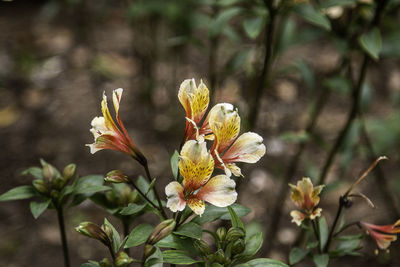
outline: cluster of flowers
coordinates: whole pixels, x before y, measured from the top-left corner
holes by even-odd
[[[182,184],[176,181],[169,183],[165,189],[167,197],[167,206],[172,212],[182,211],[187,204],[196,214],[201,215],[205,209],[205,201],[220,207],[225,207],[234,203],[238,197],[235,189],[235,181],[229,177],[233,175],[238,176],[243,176],[240,169],[235,163],[237,162],[256,163],[265,153],[266,149],[261,136],[252,132],[247,132],[239,136],[240,128],[240,117],[236,109],[230,103],[221,103],[214,106],[205,117],[209,102],[209,90],[202,81],[197,87],[194,79],[187,79],[181,83],[178,95],[179,100],[186,112],[186,124],[183,145],[180,152],[178,167],[182,180]],[[91,131],[96,142],[88,145],[92,153],[105,149],[110,149],[122,152],[131,156],[143,165],[146,164],[146,158],[134,144],[128,134],[119,115],[119,106],[123,90],[120,88],[113,91],[113,102],[117,120],[116,124],[110,115],[105,94],[103,94],[102,109],[103,116],[93,118]],[[215,168],[223,169],[225,173],[211,177]],[[212,141],[212,148],[207,150],[207,140]]]

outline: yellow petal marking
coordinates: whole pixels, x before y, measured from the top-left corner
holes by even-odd
[[[194,197],[187,200],[187,202],[188,206],[192,209],[194,213],[201,216],[204,212],[205,208],[205,204],[203,200],[200,200]]]

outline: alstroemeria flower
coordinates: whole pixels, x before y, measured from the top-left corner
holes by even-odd
[[[181,151],[178,165],[180,173],[183,178],[183,186],[179,183],[175,181],[170,183],[166,186],[165,191],[168,200],[166,205],[170,210],[174,212],[183,210],[187,204],[195,213],[199,215],[203,214],[205,207],[205,201],[219,207],[225,207],[234,203],[237,198],[237,194],[235,190],[235,182],[225,175],[218,175],[210,178],[214,169],[214,161],[212,156],[207,150],[205,142],[199,142],[195,140],[189,140],[184,145]]]
[[[301,211],[295,210],[291,211],[290,215],[293,217],[292,222],[295,222],[299,227],[303,220],[307,218],[312,220],[321,215],[322,208],[316,208],[320,200],[319,195],[325,185],[319,185],[314,188],[310,178],[303,177],[303,179],[297,182],[297,186],[290,184],[288,185],[292,188],[291,194],[291,198],[294,203],[297,207],[301,209]]]
[[[86,145],[90,147],[90,152],[93,154],[104,149],[109,149],[123,152],[131,156],[137,160],[142,164],[145,164],[146,160],[144,156],[134,144],[129,136],[125,127],[119,115],[119,105],[121,100],[123,89],[121,88],[113,90],[113,103],[115,111],[117,124],[115,123],[108,108],[106,95],[103,92],[103,99],[101,103],[102,112],[103,116],[94,118],[91,123],[92,128],[90,130],[94,137],[95,143]]]
[[[216,159],[215,167],[224,169],[227,176],[231,176],[232,172],[236,176],[243,176],[239,167],[234,162],[256,163],[265,154],[266,148],[263,143],[263,138],[258,134],[251,132],[247,132],[238,137],[240,130],[240,118],[237,112],[231,104],[227,103],[222,103],[214,106],[210,111],[204,123],[209,127],[214,135],[214,141],[212,149],[212,153]]]
[[[186,79],[181,83],[178,95],[179,100],[184,108],[186,113],[186,118],[187,118],[185,130],[185,140],[196,139],[196,131],[199,129],[196,129],[200,123],[208,107],[209,101],[209,91],[201,79],[199,86],[197,87],[194,79]]]
[[[366,231],[374,240],[379,248],[383,250],[387,249],[390,245],[390,243],[397,240],[397,234],[400,233],[400,220],[397,220],[394,224],[388,225],[376,225],[364,222],[360,222],[360,224]]]

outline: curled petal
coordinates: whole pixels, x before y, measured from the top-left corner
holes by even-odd
[[[241,174],[241,169],[234,163],[228,163],[230,164],[226,164],[227,169],[237,177],[244,177],[242,173]]]
[[[232,204],[236,201],[237,197],[237,193],[235,190],[236,183],[233,180],[224,175],[219,175],[210,179],[206,185],[200,189],[200,191],[196,194],[197,198],[201,199],[214,205],[220,207],[224,207],[228,206]]]
[[[165,189],[165,193],[167,197],[167,202],[166,207],[170,209],[172,212],[181,211],[185,208],[186,205],[186,201],[184,199],[182,186],[177,182],[172,182],[167,185]]]
[[[232,145],[225,153],[222,158],[224,162],[239,162],[254,163],[258,161],[262,157],[263,157],[266,151],[266,147],[263,143],[263,138],[259,135],[255,133],[251,132],[246,132],[237,138],[237,139]]]
[[[194,79],[186,79],[181,83],[180,88],[178,93],[178,97],[180,101],[186,112],[186,116],[194,121],[198,124],[203,117],[208,107],[209,101],[209,91],[205,84],[201,81],[198,87],[197,87]]]
[[[315,209],[311,214],[310,213],[308,217],[312,220],[316,218],[316,217],[320,217],[321,215],[322,209],[320,208]]]
[[[115,111],[118,117],[119,111],[119,106],[121,99],[123,91],[122,87],[117,89],[113,90],[113,103]]]
[[[295,210],[293,210],[293,212],[292,210],[290,214],[292,217],[292,221],[290,222],[293,222],[297,224],[299,226],[300,226],[303,220],[307,218],[307,215],[299,211]]]
[[[194,213],[201,216],[204,212],[205,208],[205,204],[203,200],[198,199],[196,196],[192,196],[191,198],[187,199],[187,203],[190,208],[192,209]]]

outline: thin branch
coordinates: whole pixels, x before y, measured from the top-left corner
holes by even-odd
[[[156,199],[158,203],[159,208],[158,210],[160,211],[163,218],[166,219],[168,218],[162,205],[161,200],[155,187],[154,185],[153,190],[153,191],[155,195]],[[147,179],[148,179],[149,183],[151,183],[153,179],[152,179],[148,166],[147,161],[143,166],[145,170]]]
[[[63,212],[63,208],[58,206],[59,205],[55,205],[55,209],[56,208],[59,225],[59,229],[62,243],[64,258],[65,267],[70,267],[70,263],[68,246],[65,229],[64,216]]]

